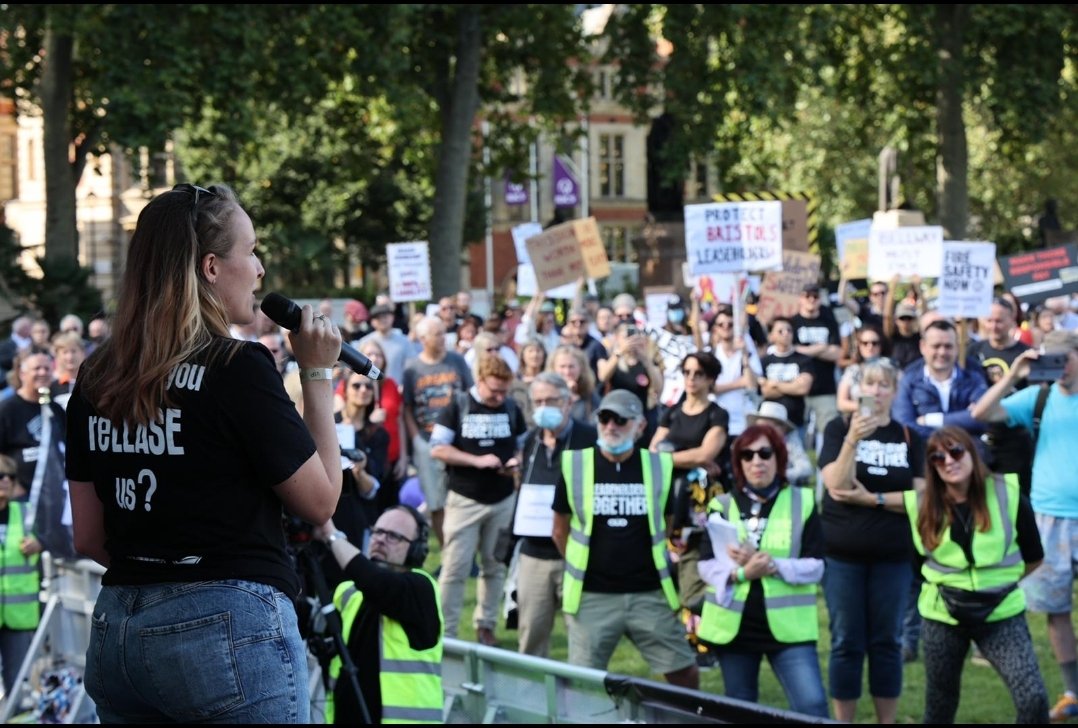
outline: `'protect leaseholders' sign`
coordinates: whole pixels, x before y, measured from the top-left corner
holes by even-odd
[[[740,201],[685,205],[686,252],[691,274],[696,275],[727,272],[760,271],[779,268],[782,264],[782,203],[778,201]]]

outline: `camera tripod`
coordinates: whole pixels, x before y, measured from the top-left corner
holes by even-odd
[[[328,587],[318,556],[312,553],[312,546],[308,545],[297,552],[297,558],[307,586],[312,587],[310,591],[317,599],[317,615],[312,612],[310,622],[314,622],[317,616],[321,616],[325,624],[324,630],[317,634],[313,630],[307,640],[321,667],[324,688],[328,697],[334,689],[330,678],[329,665],[334,655],[339,656],[342,662],[338,682],[346,680],[354,694],[363,723],[371,725],[372,721],[358,681],[358,672],[343,635],[343,627],[340,615],[333,603],[333,596]]]

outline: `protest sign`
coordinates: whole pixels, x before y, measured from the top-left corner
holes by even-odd
[[[959,318],[974,318],[988,315],[993,295],[993,277],[996,246],[990,242],[944,241],[943,246],[943,262],[941,274],[937,282],[938,295],[937,309],[940,314]]]
[[[872,226],[872,219],[861,219],[857,220],[838,224],[835,229],[836,248],[839,261],[845,256],[845,246],[849,240],[853,240],[862,239],[867,240]]]
[[[865,278],[867,273],[868,239],[872,224],[872,219],[861,219],[836,225],[835,232],[837,258],[843,278],[849,280]]]
[[[801,292],[806,283],[819,283],[821,260],[818,255],[794,251],[783,251],[783,270],[767,272],[762,280],[757,308],[757,319],[766,324],[777,316],[792,316],[798,313]]]
[[[387,263],[389,284],[389,295],[394,302],[401,302],[432,299],[432,291],[429,252],[429,247],[426,241],[391,243],[386,246]]]
[[[1071,243],[1061,246],[1001,257],[999,263],[1004,279],[1005,287],[1023,302],[1031,304],[1038,303],[1048,298],[1078,292],[1078,244]]]
[[[644,288],[644,301],[647,321],[653,328],[660,329],[667,323],[667,308],[669,300],[676,292],[673,286],[650,286]]]
[[[791,250],[805,252],[817,245],[819,235],[818,212],[819,202],[811,193],[764,190],[755,192],[735,193],[720,193],[712,196],[713,202],[770,201],[775,200],[780,201],[782,206],[782,249]]]
[[[782,210],[780,201],[742,201],[698,204],[685,206],[685,227],[687,260],[692,274],[716,273],[766,270],[780,267],[782,260]]]
[[[568,221],[525,238],[523,251],[518,248],[518,261],[522,256],[529,262],[534,270],[537,288],[547,292],[548,297],[559,297],[572,298],[577,282],[583,277],[594,279],[603,278],[609,275],[610,267],[595,219],[591,217],[583,219]],[[553,294],[564,286],[573,286],[567,297]],[[534,230],[530,228],[520,234]],[[518,236],[514,233],[514,242]]]
[[[874,280],[888,281],[897,275],[904,280],[916,275],[922,278],[934,278],[940,275],[942,260],[943,230],[941,226],[921,226],[881,229],[875,225],[870,230],[868,249],[868,276]]]

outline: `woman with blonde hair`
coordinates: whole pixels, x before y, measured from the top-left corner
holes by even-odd
[[[551,355],[547,364],[547,370],[557,373],[564,379],[570,390],[572,401],[570,416],[578,421],[589,422],[599,406],[600,396],[595,388],[595,379],[585,353],[578,347],[564,344],[558,346]]]
[[[358,346],[359,350],[373,362],[383,373],[383,378],[378,381],[378,390],[377,405],[381,411],[382,425],[390,436],[385,471],[385,478],[378,495],[378,504],[379,512],[399,502],[398,494],[400,486],[406,478],[409,461],[407,449],[408,438],[403,413],[403,398],[400,383],[384,375],[386,359],[382,346],[375,340],[369,339]]]
[[[263,270],[253,223],[229,187],[181,184],[151,200],[142,210],[129,245],[112,335],[82,364],[68,407],[67,465],[76,550],[107,567],[92,617],[84,683],[103,723],[310,722],[306,646],[300,634],[295,606],[301,583],[286,547],[282,518],[284,510],[310,524],[323,524],[332,516],[342,488],[340,452],[333,416],[332,368],[339,359],[342,335],[332,322],[303,305],[298,329],[289,334],[303,386],[303,418],[289,399],[271,354],[260,344],[231,338],[230,325],[251,325]]]
[[[515,370],[509,393],[524,414],[526,422],[530,425],[532,421],[532,405],[529,393],[529,388],[536,375],[544,371],[548,362],[547,352],[543,344],[536,337],[528,340],[520,347],[519,367]],[[473,367],[473,378],[475,373]]]

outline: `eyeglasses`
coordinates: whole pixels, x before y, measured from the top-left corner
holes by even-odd
[[[372,539],[375,537],[382,537],[392,544],[397,544],[406,543],[410,544],[414,542],[414,539],[409,539],[402,534],[396,531],[379,528],[373,528],[370,535]]]
[[[701,378],[706,378],[709,376],[702,370],[682,370],[684,377],[688,379]]]
[[[806,291],[801,294],[806,298],[811,299],[818,299],[820,295],[816,292],[810,292]]]
[[[607,410],[602,410],[597,415],[597,419],[600,424],[605,426],[612,422],[619,427],[625,426],[629,419]]]
[[[774,453],[773,449],[765,446],[758,449],[759,450],[745,449],[740,451],[739,457],[741,461],[746,463],[751,462],[754,457],[758,455],[762,461],[768,461],[773,457]]]
[[[942,450],[937,450],[928,454],[928,461],[935,465],[940,465],[946,462],[947,455],[949,455],[953,461],[959,461],[967,451],[964,446],[956,444]]]
[[[872,296],[882,296],[886,294],[886,290],[874,290],[870,292],[871,297]]]
[[[896,320],[903,321],[911,321],[915,318],[912,316],[899,316]]]
[[[191,184],[185,183],[174,185],[173,191],[179,191],[191,193],[194,199],[193,210],[197,210],[201,195],[213,197],[218,197],[218,194],[206,188]]]
[[[877,347],[881,345],[880,340],[861,340],[858,345],[865,346],[870,346]]]
[[[722,322],[715,322],[712,328],[731,328],[733,324],[727,320]]]
[[[375,386],[373,383],[365,382],[354,382],[349,385],[351,389],[356,390],[365,389],[370,390],[374,390]]]
[[[13,480],[16,478],[16,473],[12,472],[0,472],[0,480],[4,479],[8,479]]]

